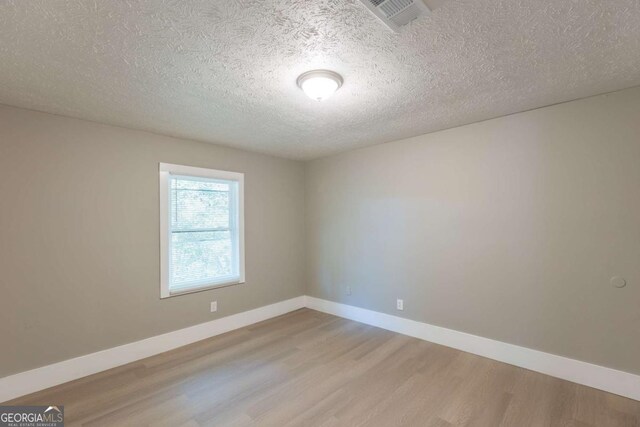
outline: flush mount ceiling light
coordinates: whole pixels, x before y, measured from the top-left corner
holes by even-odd
[[[341,87],[343,80],[341,76],[333,71],[325,70],[315,70],[302,73],[297,80],[297,85],[304,91],[306,95],[315,100],[321,101],[330,97],[335,91]]]

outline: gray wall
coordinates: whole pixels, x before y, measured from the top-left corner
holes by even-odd
[[[205,144],[7,107],[0,107],[0,341],[0,377],[244,311],[304,294],[304,167],[302,163]],[[245,172],[246,240],[246,284],[159,300],[159,239],[158,162],[165,162]],[[218,300],[218,313],[209,313],[209,303]]]
[[[306,164],[205,144],[0,106],[0,329],[0,377],[305,294],[305,261],[307,265],[306,293],[640,374],[640,88],[636,88],[325,158]],[[245,172],[247,284],[159,300],[158,161]],[[630,284],[622,290],[608,284],[612,275],[623,275]],[[395,311],[395,298],[405,299],[404,312]],[[218,300],[219,312],[208,313],[211,300]],[[353,295],[343,293],[348,284]]]
[[[392,314],[640,374],[640,88],[559,105],[312,161],[306,170],[308,294]],[[609,279],[618,274],[629,280],[625,289],[611,288]],[[405,312],[395,311],[395,298],[405,299]],[[345,295],[345,286],[352,286],[352,296]]]

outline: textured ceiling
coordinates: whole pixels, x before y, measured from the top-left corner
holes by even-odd
[[[407,26],[399,35],[389,31],[356,0],[204,0],[174,1],[0,0],[0,103],[302,159],[307,159],[361,146],[370,145],[640,84],[640,0],[440,0],[433,13]],[[307,98],[295,85],[296,76],[313,68],[328,68],[343,74],[345,85],[330,99],[320,104]]]

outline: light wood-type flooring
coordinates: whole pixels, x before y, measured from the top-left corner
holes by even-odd
[[[449,348],[307,309],[292,313],[15,400],[12,404],[61,404],[65,406],[66,426],[169,426],[173,427],[224,426],[371,426],[375,427],[398,426],[444,427],[455,426],[572,426],[577,427],[640,426],[640,402],[607,393]]]

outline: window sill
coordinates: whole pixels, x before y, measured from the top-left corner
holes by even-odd
[[[230,280],[232,281],[218,283],[207,285],[202,285],[191,287],[186,287],[182,289],[170,290],[167,292],[163,292],[160,299],[164,299],[176,296],[194,293],[220,288],[237,285],[245,283],[245,280]]]

